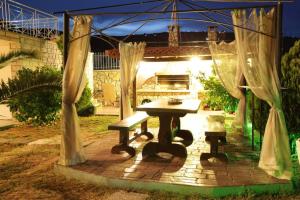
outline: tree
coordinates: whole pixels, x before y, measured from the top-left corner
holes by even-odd
[[[283,90],[283,100],[282,98],[283,109],[286,117],[287,127],[289,132],[300,132],[300,117],[298,113],[300,113],[300,40],[298,40],[290,50],[282,57],[281,64],[281,70],[282,74],[281,83],[282,87],[287,88]]]
[[[31,58],[37,58],[37,55],[35,51],[25,51],[21,50],[23,51],[15,51],[9,52],[9,53],[5,55],[1,55],[0,58],[0,69],[1,69],[6,66],[11,62],[18,59]]]

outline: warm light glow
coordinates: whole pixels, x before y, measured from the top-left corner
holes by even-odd
[[[190,85],[189,89],[195,92],[195,96],[199,90],[203,90],[203,87],[197,78],[199,75],[199,73],[204,73],[205,77],[208,77],[212,75],[212,64],[213,64],[212,60],[202,60],[200,56],[195,56],[190,58],[190,60],[184,61],[180,61],[158,62],[140,62],[140,66],[139,70],[137,74],[137,88],[140,89],[146,80],[150,78],[155,76],[155,73],[168,74],[189,74],[190,76]]]
[[[199,56],[195,56],[191,57],[190,61],[193,63],[198,64],[202,61],[201,60]]]
[[[207,77],[211,76],[212,70],[211,61],[206,60],[202,60],[201,57],[197,56],[192,56],[190,60],[191,64],[191,68],[190,69],[193,75],[198,75],[199,71],[200,72],[204,73],[205,77]]]

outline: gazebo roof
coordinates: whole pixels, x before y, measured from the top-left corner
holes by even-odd
[[[150,58],[148,59],[155,58],[153,59],[173,58],[184,58],[193,56],[210,57],[211,55],[208,46],[204,45],[202,46],[186,46],[170,47],[172,46],[166,47],[148,47],[145,49],[144,58]],[[119,50],[117,49],[113,49],[109,50],[106,50],[105,53],[108,56],[116,58],[119,58]]]

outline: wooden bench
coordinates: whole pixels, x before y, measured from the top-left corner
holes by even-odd
[[[224,123],[223,123],[219,121],[209,121],[208,124],[208,130],[205,131],[205,137],[206,135],[205,141],[210,144],[210,153],[202,153],[200,157],[200,160],[208,160],[208,159],[213,157],[217,158],[222,161],[227,162],[228,160],[226,154],[218,152],[219,145],[222,145],[226,143],[226,131],[224,127]]]
[[[119,144],[114,146],[111,150],[112,154],[117,154],[121,152],[122,151],[124,151],[131,155],[132,157],[135,156],[135,150],[134,148],[129,146],[129,144],[137,138],[143,135],[145,135],[149,141],[150,140],[153,139],[153,135],[149,132],[148,131],[147,124],[147,120],[150,116],[145,112],[137,112],[131,116],[116,123],[112,124],[108,126],[108,130],[119,130]],[[141,124],[141,133],[135,133],[133,137],[129,138],[129,131],[133,129],[137,124]]]

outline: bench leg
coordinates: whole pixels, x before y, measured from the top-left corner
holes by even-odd
[[[119,136],[119,144],[114,146],[111,150],[111,153],[115,154],[119,154],[122,151],[124,151],[131,155],[132,157],[135,156],[136,153],[134,148],[129,146],[128,147],[129,141],[129,132],[127,131],[120,131]]]
[[[218,137],[211,137],[209,138],[210,144],[210,152],[213,156],[214,155],[218,154]]]
[[[227,142],[227,140],[225,136],[224,137],[220,137],[220,141],[222,144],[226,144]]]
[[[141,123],[141,135],[145,135],[147,138],[147,140],[150,140],[154,138],[153,134],[149,132],[148,131],[147,120]]]
[[[218,152],[219,140],[223,141],[221,140],[226,137],[219,137],[207,136],[206,139],[206,141],[210,143],[210,153],[202,153],[200,157],[200,160],[207,160],[214,157],[215,158],[216,158],[223,162],[227,162],[228,160],[228,159],[225,153],[220,153]]]

